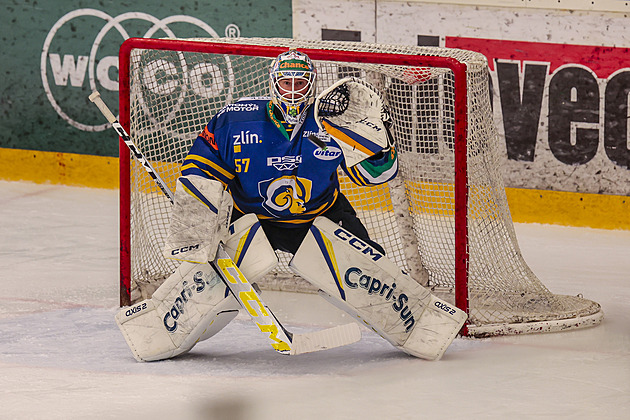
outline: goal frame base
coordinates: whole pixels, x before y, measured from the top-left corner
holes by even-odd
[[[561,332],[569,330],[573,331],[599,325],[605,316],[601,309],[597,313],[581,317],[557,320],[531,322],[506,324],[492,324],[480,326],[468,325],[467,333],[468,337],[483,338],[501,336]]]

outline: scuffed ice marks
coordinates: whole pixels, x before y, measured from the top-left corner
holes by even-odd
[[[116,309],[88,308],[77,308],[38,313],[7,319],[0,319],[0,362],[23,365],[95,372],[171,375],[255,376],[336,375],[371,366],[382,367],[383,363],[413,359],[394,348],[373,332],[363,331],[363,341],[348,346],[323,352],[294,356],[277,355],[248,320],[238,318],[213,338],[199,344],[189,353],[167,361],[140,363],[135,361],[114,321]],[[297,332],[304,332],[311,329],[298,326],[290,326]]]

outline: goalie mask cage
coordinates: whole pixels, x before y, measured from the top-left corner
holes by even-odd
[[[443,48],[400,46],[347,42],[244,38],[169,40],[131,38],[124,42],[120,51],[120,121],[142,152],[173,191],[180,172],[180,165],[196,137],[215,112],[242,97],[269,96],[268,69],[274,57],[290,48],[297,48],[309,55],[318,69],[318,94],[343,76],[358,76],[379,88],[392,113],[394,137],[399,156],[399,175],[390,183],[374,187],[356,187],[340,172],[341,187],[375,241],[382,245],[393,262],[436,294],[470,314],[462,334],[482,336],[552,331],[596,325],[603,318],[599,304],[579,297],[551,294],[525,263],[518,246],[500,172],[502,157],[492,116],[488,86],[489,74],[485,57],[475,52]],[[161,252],[167,234],[171,204],[121,142],[120,150],[121,306],[146,298],[176,269],[178,263],[164,258]],[[280,266],[258,283],[263,289],[313,291],[306,282],[292,274],[287,265],[291,255],[279,252]]]

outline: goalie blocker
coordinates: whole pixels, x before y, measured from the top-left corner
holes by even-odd
[[[233,207],[232,198],[219,181],[211,180],[195,175],[179,177],[176,184],[175,198],[167,240],[163,252],[165,258],[198,263],[206,263],[214,258],[219,242],[224,242],[228,235],[228,229]]]
[[[334,305],[348,313],[367,325],[397,348],[411,355],[428,360],[439,360],[462,327],[468,315],[454,306],[436,297],[402,271],[390,260],[347,231],[326,218],[318,217],[290,263],[290,268],[320,289],[320,295]]]

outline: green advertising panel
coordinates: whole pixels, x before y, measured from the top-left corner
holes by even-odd
[[[85,8],[86,2],[77,0],[32,1],[26,0],[5,0],[0,28],[3,44],[0,54],[2,70],[0,108],[0,148],[37,150],[108,156],[118,156],[118,145],[101,114],[88,100],[88,95],[96,88],[112,110],[118,111],[118,50],[122,42],[129,37],[173,38],[211,37],[292,37],[291,0],[270,1],[216,0],[209,2],[190,1],[168,2],[149,0],[137,0],[133,2],[105,1],[94,2],[92,8]]]

